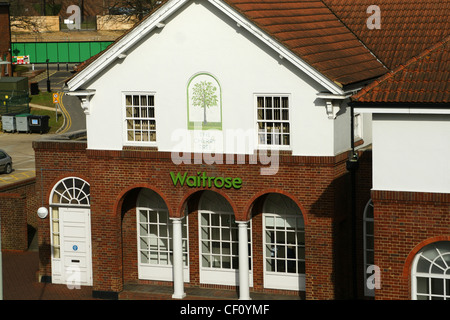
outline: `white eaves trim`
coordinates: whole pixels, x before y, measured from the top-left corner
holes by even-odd
[[[137,43],[143,37],[155,28],[160,28],[164,25],[163,21],[185,3],[189,0],[170,0],[153,13],[153,14],[123,37],[115,43],[105,52],[96,59],[84,69],[67,82],[68,91],[73,91],[77,90],[107,67],[110,63],[126,54],[127,50]]]
[[[253,35],[271,48],[279,54],[280,58],[288,60],[291,63],[334,94],[344,94],[344,91],[335,83],[326,77],[283,46],[247,19],[245,18],[221,0],[209,0],[210,2],[236,22],[238,26],[244,28]]]
[[[450,114],[450,108],[444,108],[440,109],[436,108],[387,108],[389,107],[384,108],[380,107],[381,108],[367,108],[361,107],[363,108],[355,107],[354,111],[359,113],[382,114]]]
[[[135,28],[114,44],[95,60],[71,79],[67,83],[68,90],[73,91],[77,90],[107,67],[110,63],[126,54],[127,50],[137,43],[143,37],[155,28],[160,28],[164,25],[163,21],[190,0],[169,0],[149,17]],[[287,60],[314,80],[323,86],[333,94],[340,95],[344,94],[342,88],[313,68],[260,29],[221,0],[203,0],[208,1],[236,22],[238,26],[244,28],[254,36],[262,41],[272,49],[279,54],[279,57]]]

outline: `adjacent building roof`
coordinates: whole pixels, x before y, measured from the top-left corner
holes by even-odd
[[[450,36],[448,36],[442,41],[441,41],[387,74],[376,80],[364,88],[351,98],[354,102],[386,103],[416,103],[427,104],[450,103]]]
[[[381,62],[391,70],[421,53],[443,39],[449,34],[450,26],[450,1],[446,0],[329,0],[322,0],[336,15],[364,44],[370,51],[374,53]],[[374,4],[380,9],[381,24],[379,29],[368,29],[367,21],[374,12],[367,9]]]

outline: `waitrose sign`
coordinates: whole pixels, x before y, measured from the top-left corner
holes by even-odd
[[[178,185],[183,186],[205,188],[209,188],[213,187],[231,189],[229,188],[240,189],[242,185],[242,178],[224,177],[220,177],[208,176],[206,172],[197,172],[197,175],[190,175],[186,172],[183,174],[179,172],[175,173],[170,171],[170,175],[174,186]]]

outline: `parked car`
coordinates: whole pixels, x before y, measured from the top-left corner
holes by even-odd
[[[4,172],[4,173],[8,174],[12,172],[12,159],[4,150],[0,150],[0,172]]]

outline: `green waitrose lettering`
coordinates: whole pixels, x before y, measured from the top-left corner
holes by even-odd
[[[170,173],[171,178],[174,185],[180,184],[180,186],[196,187],[209,188],[213,187],[231,189],[229,188],[240,189],[242,185],[242,178],[222,177],[212,177],[208,176],[206,172],[197,172],[197,176],[193,175],[188,176],[188,172],[184,172],[184,174],[171,172]]]

